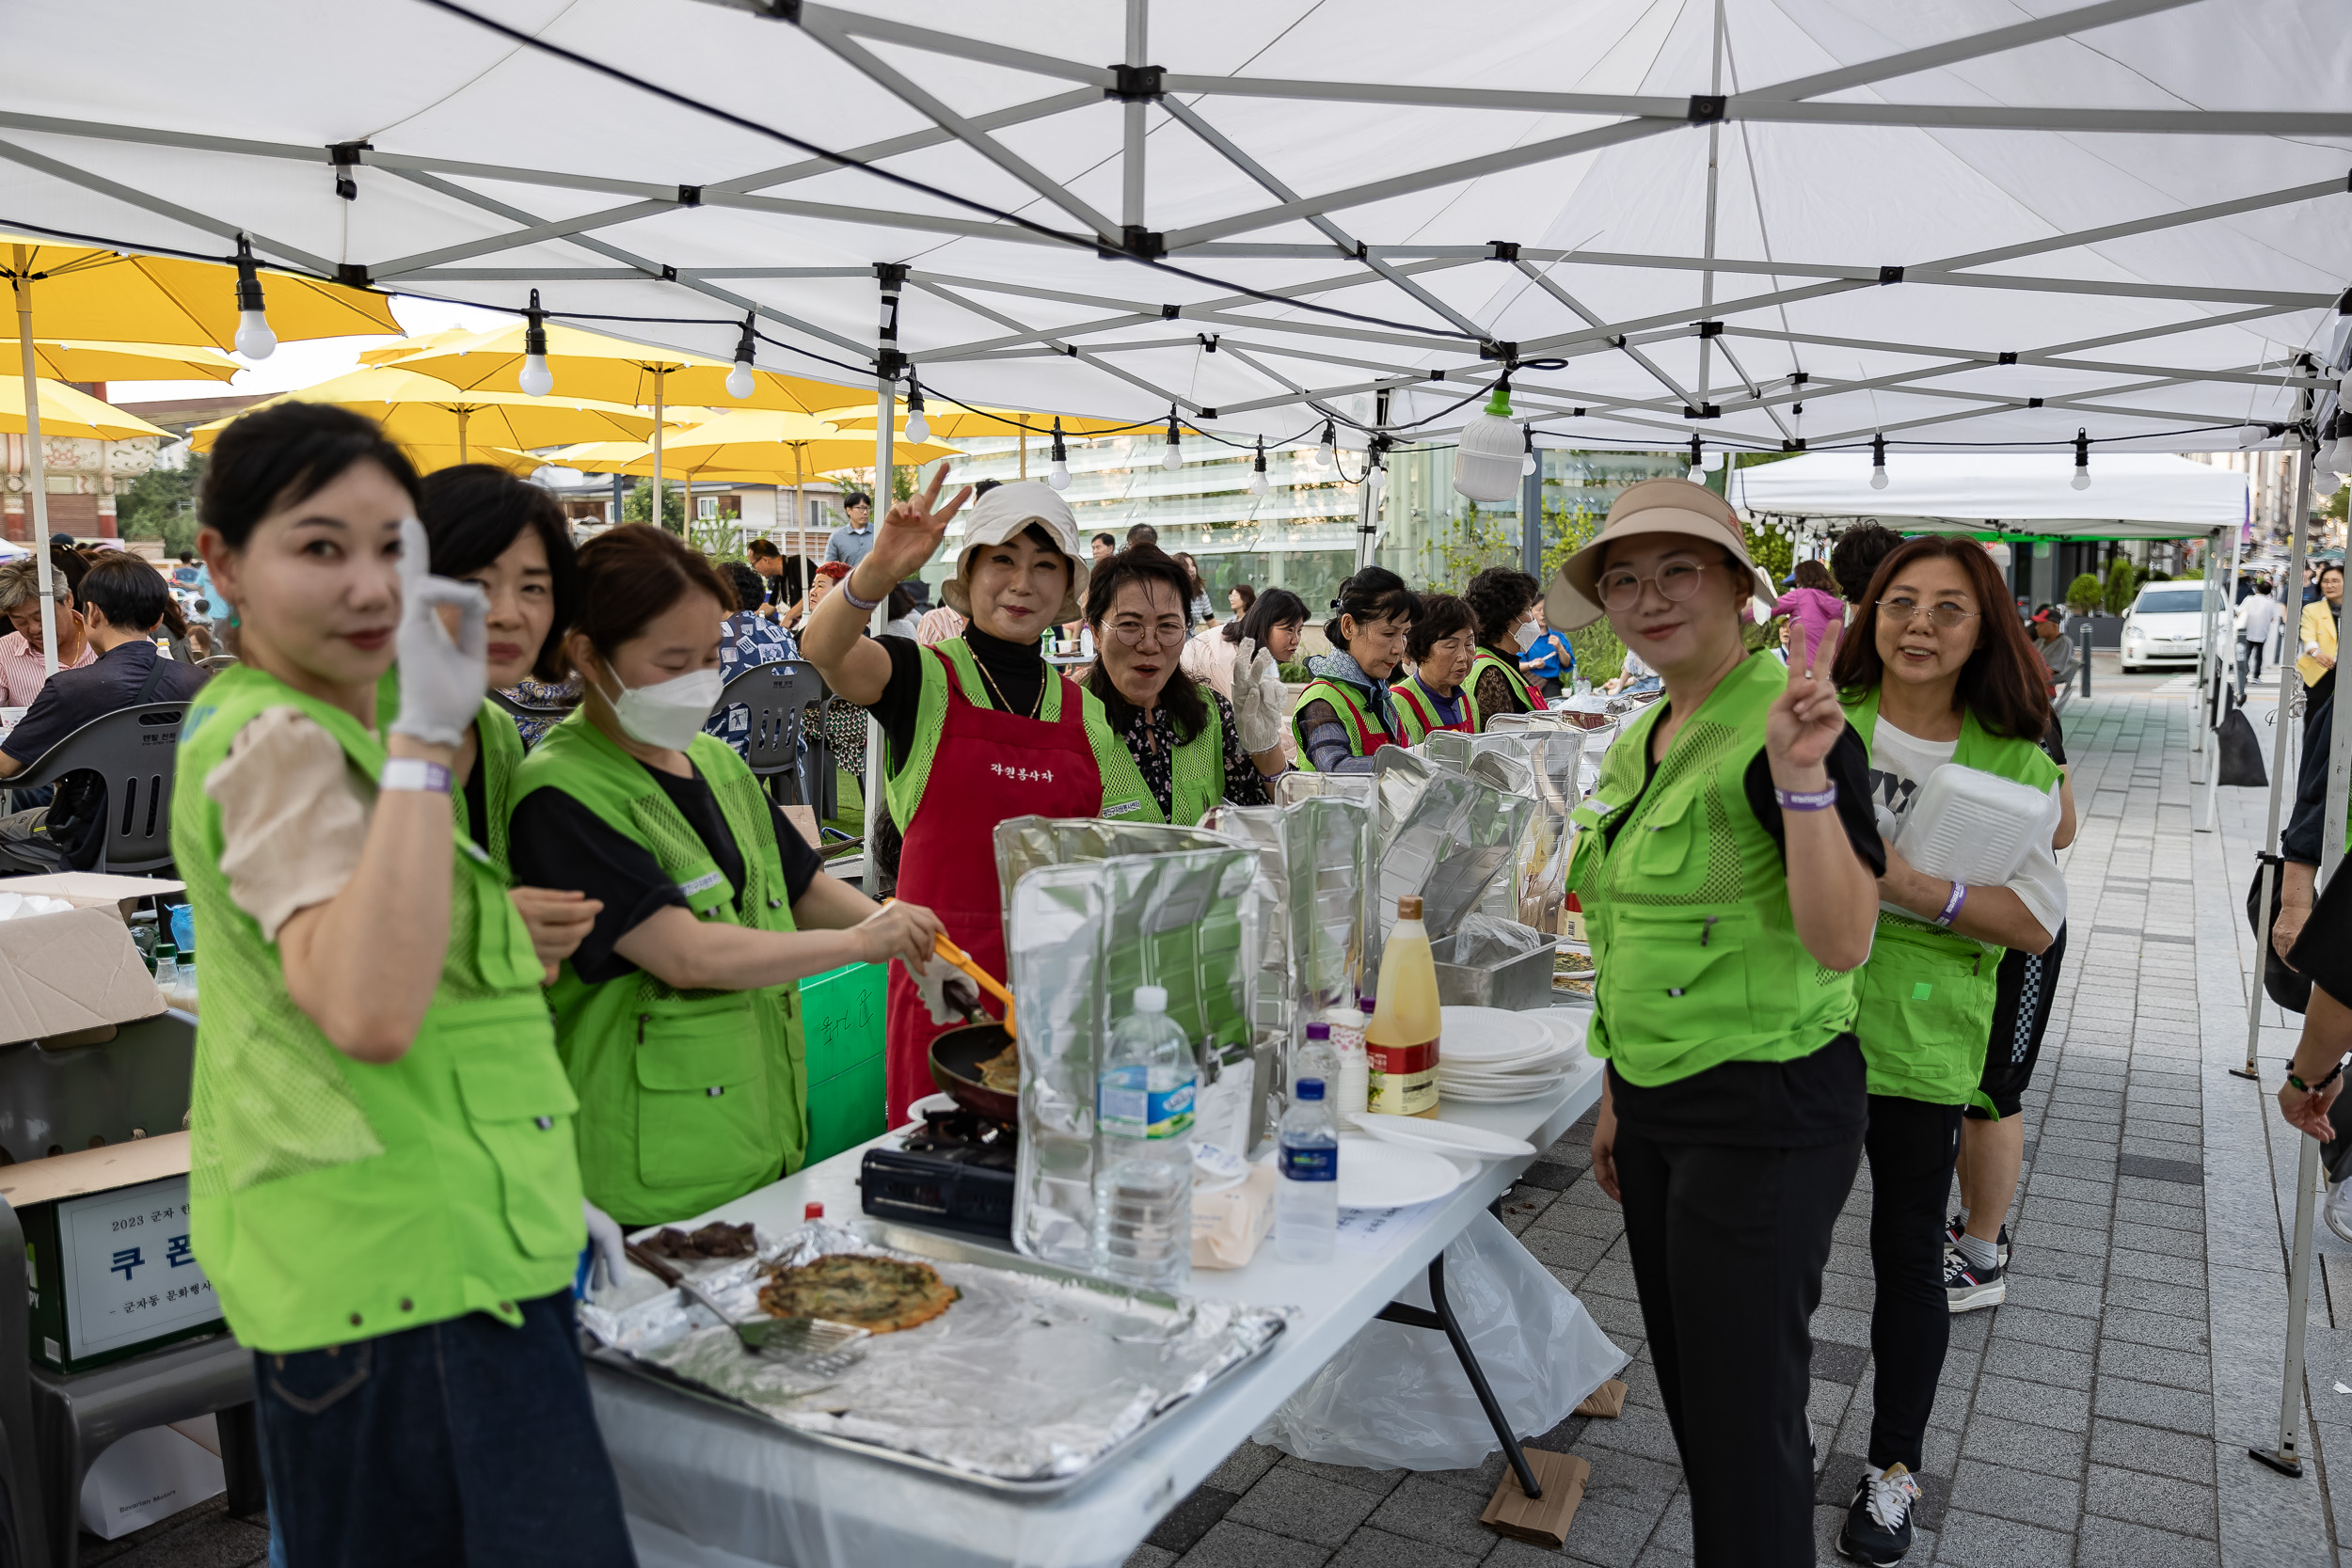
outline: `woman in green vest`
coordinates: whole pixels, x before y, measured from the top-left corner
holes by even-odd
[[[190,1212],[195,1257],[254,1365],[255,1396],[273,1533],[290,1563],[630,1563],[633,1555],[581,1372],[569,1291],[584,1233],[571,1121],[576,1101],[557,1055],[532,938],[498,871],[456,821],[451,773],[485,689],[485,606],[479,589],[429,576],[411,465],[365,418],[329,404],[289,403],[243,416],[214,445],[200,489],[199,547],[240,632],[240,663],[215,676],[190,705],[178,750],[172,843],[201,930],[206,967],[190,1108]],[[404,673],[397,710],[378,706],[379,681],[397,655]]]
[[[527,679],[561,683],[566,673],[561,636],[578,608],[578,573],[565,517],[550,493],[493,466],[468,464],[438,470],[421,480],[418,515],[427,535],[434,575],[480,586],[488,603],[485,652],[489,687],[500,691]],[[509,868],[507,839],[516,773],[526,750],[515,715],[486,697],[462,740],[453,772],[458,787],[453,800],[461,827],[502,872]],[[597,909],[575,891],[516,885],[509,894],[530,927],[549,980],[589,928]],[[397,695],[398,667],[387,675],[387,693]]]
[[[1794,672],[1744,652],[1739,610],[1760,586],[1737,515],[1719,495],[1677,478],[1627,488],[1596,540],[1565,562],[1549,594],[1551,623],[1573,631],[1600,618],[1663,678],[1665,691],[1605,753],[1595,791],[1576,811],[1569,885],[1581,900],[1598,969],[1588,1048],[1609,1061],[1593,1148],[1595,1180],[1622,1205],[1629,1252],[1661,1391],[1691,1491],[1695,1559],[1701,1563],[1813,1564],[1814,1472],[1807,1423],[1811,1332],[1835,1223],[1855,1173],[1865,1124],[1864,1064],[1852,1033],[1852,971],[1868,954],[1881,847],[1867,808],[1864,752],[1827,679],[1828,666]]]
[[[1232,669],[1232,701],[1181,673],[1178,657],[1186,641],[1192,578],[1181,563],[1147,544],[1116,553],[1094,564],[1085,605],[1098,657],[1086,680],[1087,699],[1122,748],[1102,758],[1104,817],[1193,826],[1219,800],[1242,806],[1272,803],[1268,781],[1287,769],[1281,743],[1285,692],[1272,653],[1241,641]]]
[[[580,608],[564,647],[584,686],[583,703],[526,757],[517,775],[509,845],[517,875],[539,886],[575,890],[601,907],[550,989],[558,1046],[579,1100],[580,1167],[589,1197],[627,1227],[682,1220],[730,1201],[800,1167],[807,1145],[806,1076],[797,981],[848,964],[928,959],[940,924],[911,903],[878,908],[858,890],[825,874],[818,856],[729,745],[701,730],[718,695],[723,617],[738,608],[732,592],[702,555],[661,529],[635,524],[607,531],[580,550]]]
[[[1845,1554],[1885,1568],[1909,1548],[1924,1438],[1956,1307],[1988,1305],[2006,1291],[1995,1243],[1963,1234],[1947,1260],[1947,1212],[1965,1106],[1993,1107],[1979,1090],[2004,949],[2043,953],[2065,917],[2066,888],[2050,838],[2058,821],[2058,768],[2038,744],[2051,722],[2046,681],[1987,552],[1969,539],[1935,535],[1908,541],[1881,561],[1834,671],[1851,721],[1868,747],[1871,799],[1887,850],[1872,956],[1856,976],[1859,1038],[1867,1069],[1872,1259],[1877,1281],[1871,1330],[1877,1381],[1869,1449],[1839,1544]],[[2004,883],[1974,887],[1921,871],[1905,857],[1900,836],[1919,790],[1946,766],[1989,772],[2050,797],[2047,821],[2020,819],[2026,842],[2020,869]]]
[[[1382,746],[1402,743],[1389,687],[1406,651],[1419,599],[1393,572],[1375,566],[1359,570],[1343,582],[1332,607],[1339,612],[1325,626],[1332,652],[1307,660],[1311,679],[1294,704],[1292,721],[1299,768],[1312,771],[1368,773],[1374,769],[1373,753]]]
[[[1469,680],[1481,729],[1497,715],[1543,710],[1547,705],[1536,687],[1522,671],[1520,664],[1541,633],[1537,603],[1542,592],[1534,577],[1513,568],[1488,567],[1472,576],[1462,594],[1477,623],[1477,647]]]
[[[1436,730],[1475,734],[1481,729],[1474,695],[1465,687],[1476,654],[1476,628],[1471,610],[1462,598],[1446,594],[1422,594],[1407,641],[1407,657],[1413,667],[1410,674],[1393,683],[1390,689],[1399,724],[1401,744],[1417,745]]]

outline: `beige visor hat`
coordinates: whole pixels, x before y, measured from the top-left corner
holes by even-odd
[[[1052,486],[1039,480],[1006,483],[977,498],[964,515],[967,520],[954,577],[943,585],[941,597],[948,608],[968,618],[971,612],[967,584],[974,555],[980,547],[1006,543],[1034,524],[1049,534],[1070,564],[1071,583],[1063,604],[1052,618],[1056,626],[1078,620],[1089,573],[1089,560],[1079,551],[1079,527],[1069,505]]]
[[[1728,552],[1745,567],[1751,580],[1746,589],[1772,603],[1778,593],[1750,557],[1738,514],[1723,497],[1700,484],[1677,478],[1659,478],[1637,483],[1618,495],[1602,528],[1591,543],[1565,561],[1548,588],[1546,606],[1549,625],[1563,630],[1578,630],[1602,618],[1604,612],[1596,585],[1606,548],[1610,544],[1641,535],[1680,534]]]

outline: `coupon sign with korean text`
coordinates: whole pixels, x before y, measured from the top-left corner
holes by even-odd
[[[58,1202],[58,1240],[70,1338],[76,1356],[87,1356],[221,1320],[223,1314],[209,1280],[193,1255],[187,1212],[187,1177],[182,1176]]]

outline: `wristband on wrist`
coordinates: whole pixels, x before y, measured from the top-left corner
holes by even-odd
[[[1938,927],[1949,927],[1965,903],[1969,891],[1967,886],[1955,881],[1941,912],[1934,920]]]
[[[2344,1069],[2344,1062],[2340,1058],[2331,1070],[2314,1084],[2306,1085],[2299,1076],[2290,1069],[2286,1075],[2288,1084],[2302,1093],[2315,1093],[2325,1088],[2342,1075]]]
[[[446,766],[421,758],[398,757],[389,759],[383,765],[377,783],[378,791],[434,793],[448,795],[452,792],[452,772]]]
[[[1832,780],[1824,789],[1817,792],[1794,792],[1774,788],[1775,800],[1783,810],[1807,812],[1823,810],[1832,807],[1838,798],[1836,781]]]
[[[856,594],[850,584],[854,573],[843,576],[836,590],[855,608],[864,612],[870,612],[887,598],[888,591],[880,598],[868,600]]]

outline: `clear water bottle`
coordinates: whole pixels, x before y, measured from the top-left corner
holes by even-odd
[[[1279,1177],[1276,1219],[1277,1256],[1285,1263],[1316,1264],[1329,1260],[1334,1251],[1338,1210],[1337,1193],[1338,1136],[1325,1097],[1325,1083],[1315,1078],[1301,1078],[1295,1087],[1293,1106],[1281,1120],[1279,1136]]]
[[[1097,1081],[1100,1153],[1095,1179],[1095,1251],[1101,1272],[1128,1285],[1179,1291],[1188,1282],[1191,1249],[1192,1128],[1197,1084],[1197,1061],[1184,1031],[1167,1015],[1165,989],[1143,985],[1133,992],[1134,1010],[1112,1028]]]
[[[179,982],[179,975],[176,948],[168,942],[159,942],[154,952],[154,977],[158,988],[168,993]]]
[[[1293,1075],[1294,1083],[1310,1078],[1317,1079],[1327,1085],[1335,1081],[1339,1067],[1339,1060],[1329,1024],[1319,1021],[1305,1025],[1305,1040],[1296,1055]]]

